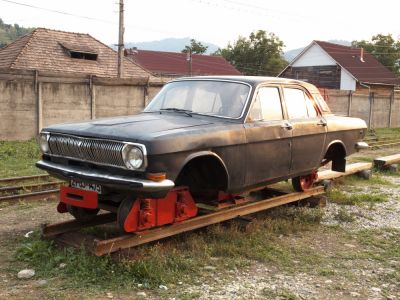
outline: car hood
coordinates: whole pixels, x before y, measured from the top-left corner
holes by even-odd
[[[143,113],[132,116],[117,117],[86,122],[72,123],[53,125],[42,130],[45,131],[61,133],[87,137],[93,137],[106,138],[118,140],[131,141],[146,140],[154,136],[158,136],[166,134],[170,131],[174,130],[208,125],[213,123],[212,121],[196,116],[191,117],[184,114],[166,112],[161,114],[157,113]]]

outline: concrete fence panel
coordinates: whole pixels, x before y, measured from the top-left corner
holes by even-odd
[[[372,127],[375,128],[380,128],[389,127],[389,117],[390,109],[389,111],[390,106],[391,96],[375,94],[374,92],[373,98],[373,102],[372,123]]]
[[[37,130],[36,124],[37,122],[37,114],[36,99],[33,82],[21,81],[6,81],[0,80],[0,140],[5,140],[9,139],[18,140],[25,140],[36,136]]]
[[[49,83],[48,83],[42,83],[38,86],[41,88],[41,92],[43,112],[42,116],[43,120],[43,127],[53,124],[77,121],[90,119],[91,115],[91,111],[89,89],[88,85],[80,84]]]
[[[135,114],[139,112],[143,109],[145,102],[144,90],[145,90],[143,86],[99,86],[95,85],[96,105],[96,117],[100,118],[104,117],[117,116],[130,115]]]

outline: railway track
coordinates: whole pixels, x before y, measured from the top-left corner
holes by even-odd
[[[375,149],[389,147],[400,145],[400,138],[389,136],[384,136],[380,137],[374,136],[368,136],[363,140],[369,144],[369,148],[371,149]]]
[[[200,212],[198,216],[181,222],[152,229],[134,234],[126,234],[106,239],[100,239],[81,232],[83,228],[116,222],[116,212],[111,212],[98,215],[93,220],[86,222],[74,220],[42,226],[42,237],[54,239],[58,243],[79,248],[83,245],[88,251],[97,256],[101,256],[124,249],[134,247],[161,239],[229,220],[238,218],[275,207],[299,201],[309,201],[313,198],[319,200],[318,196],[324,194],[324,186],[319,186],[303,192],[287,192],[269,188],[263,197],[251,199],[245,204],[237,205],[223,209],[212,210],[199,206]],[[18,185],[0,187],[0,201],[31,200],[40,200],[52,198],[58,199],[60,185],[65,182],[59,181],[51,181],[51,177],[47,175],[39,175],[12,178],[0,179],[0,183],[12,183]],[[329,170],[319,171],[319,181],[345,176],[368,170],[375,166],[379,168],[395,163],[400,163],[400,154],[375,159],[373,163],[356,163],[348,165],[345,173],[335,172]],[[35,180],[47,180],[44,182],[31,183]],[[387,139],[385,143],[389,144]]]
[[[34,175],[30,176],[16,177],[0,179],[0,202],[13,202],[19,200],[24,200],[29,201],[33,200],[50,199],[57,199],[60,185],[64,183],[63,181],[55,181],[51,176],[47,175]]]

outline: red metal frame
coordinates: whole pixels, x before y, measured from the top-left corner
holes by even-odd
[[[60,203],[68,204],[74,206],[91,209],[95,209],[98,208],[98,196],[97,192],[93,191],[89,191],[72,187],[66,186],[60,186]],[[63,207],[59,205],[58,210],[64,211]]]
[[[317,171],[313,171],[311,174],[302,176],[300,178],[300,184],[303,191],[307,190],[311,188],[318,178],[318,173]]]
[[[154,227],[180,222],[190,218],[196,216],[198,211],[197,207],[187,187],[172,189],[165,197],[160,199],[146,198],[139,198],[135,200],[129,213],[124,222],[124,230],[127,232],[132,232],[145,230]]]

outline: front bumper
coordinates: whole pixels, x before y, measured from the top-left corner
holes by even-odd
[[[369,147],[369,145],[365,142],[364,142],[360,141],[362,142],[357,142],[355,146],[355,147],[357,150],[368,149]]]
[[[121,186],[127,189],[140,192],[166,192],[173,188],[175,185],[173,181],[167,179],[157,182],[149,180],[120,175],[116,175],[103,171],[86,169],[75,166],[66,166],[42,160],[36,163],[37,167],[57,176],[67,180],[70,179],[79,179],[96,182],[111,186]]]

